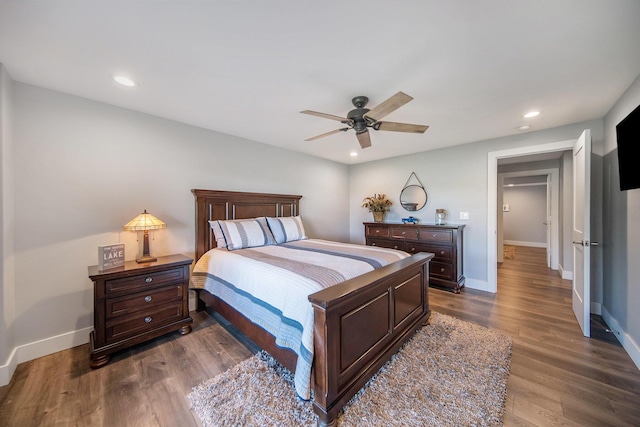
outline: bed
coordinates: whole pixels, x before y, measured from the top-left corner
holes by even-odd
[[[320,426],[334,425],[341,409],[348,401],[415,332],[427,322],[430,314],[428,294],[428,264],[433,255],[426,253],[400,255],[392,250],[374,254],[374,248],[359,246],[358,258],[374,259],[368,263],[373,265],[381,259],[398,259],[383,266],[347,279],[329,287],[323,287],[307,296],[311,313],[311,340],[309,384],[313,389],[313,405]],[[196,258],[201,264],[224,265],[224,270],[232,270],[231,256],[237,257],[246,250],[230,251],[216,249],[216,239],[209,221],[221,220],[225,221],[267,217],[271,220],[300,218],[299,204],[302,196],[206,190],[192,190],[196,204]],[[296,391],[304,398],[298,387],[298,377],[307,369],[303,359],[307,353],[292,350],[296,345],[283,345],[282,339],[274,337],[267,324],[250,319],[253,315],[240,313],[244,308],[233,309],[236,303],[222,293],[197,286],[198,310],[217,312],[282,364],[296,374]],[[346,245],[314,239],[275,245],[276,255],[272,253],[273,248],[252,248],[244,253],[250,254],[251,262],[262,261],[267,258],[293,259],[309,252],[330,253],[342,251]],[[268,268],[259,272],[255,282],[260,285],[276,283]],[[198,275],[203,277],[202,268],[195,265],[193,282],[198,281]],[[222,273],[216,273],[210,277],[222,277]],[[227,281],[220,279],[222,286]]]

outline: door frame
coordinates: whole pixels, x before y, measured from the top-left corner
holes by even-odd
[[[497,164],[499,159],[516,157],[533,154],[537,154],[569,150],[573,150],[575,139],[563,141],[490,152],[488,154],[487,173],[487,242],[488,246],[487,259],[487,292],[497,292],[497,208],[498,166]]]
[[[500,178],[504,178],[530,176],[546,176],[551,178],[551,216],[550,239],[546,242],[547,248],[551,252],[550,268],[557,271],[559,267],[559,243],[560,239],[559,234],[559,206],[560,202],[559,197],[559,168],[550,168],[546,169],[530,170],[523,171],[498,173],[498,182],[501,182]],[[499,211],[496,211],[497,218],[496,221],[496,227],[499,227]],[[547,188],[547,193],[550,191]],[[499,260],[499,255],[497,261]]]

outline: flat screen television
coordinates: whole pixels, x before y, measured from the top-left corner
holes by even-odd
[[[640,106],[634,110],[616,126],[618,156],[620,184],[620,190],[622,191],[640,188]]]

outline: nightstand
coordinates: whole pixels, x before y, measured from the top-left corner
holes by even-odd
[[[97,265],[88,267],[89,278],[94,282],[94,330],[90,334],[91,368],[98,368],[108,363],[112,353],[177,330],[183,335],[188,334],[191,330],[192,319],[189,315],[188,298],[191,258],[181,255],[159,257],[155,263],[139,264],[134,261],[126,262],[124,267],[106,271],[99,271]]]

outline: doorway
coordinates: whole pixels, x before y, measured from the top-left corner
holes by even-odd
[[[487,263],[487,291],[495,293],[497,289],[498,233],[498,161],[501,159],[517,159],[527,156],[535,156],[562,151],[572,150],[576,140],[568,140],[559,142],[499,151],[488,153],[488,182],[487,191],[488,195],[487,216],[487,230],[488,234],[487,239],[488,244]]]

